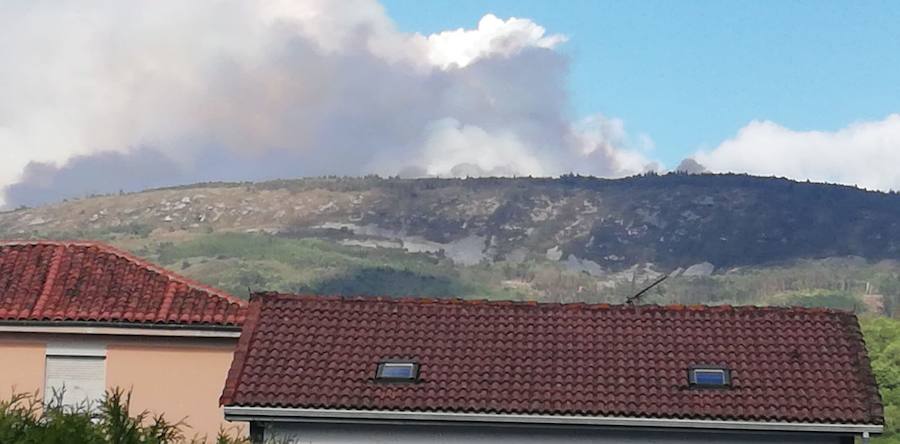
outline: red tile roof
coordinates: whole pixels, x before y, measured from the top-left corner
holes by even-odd
[[[0,321],[86,321],[120,323],[237,326],[243,322],[246,309],[244,302],[232,296],[191,281],[129,254],[106,245],[90,242],[2,241],[0,245]]]
[[[861,424],[882,424],[882,408],[856,317],[851,313],[824,309],[684,306],[631,306],[402,299],[344,298],[260,294],[251,298],[248,316],[220,402],[228,406],[603,416]],[[419,383],[390,384],[373,381],[378,361],[393,358],[413,359],[421,364]],[[718,365],[732,369],[732,387],[723,389],[689,388],[686,372],[691,365]]]

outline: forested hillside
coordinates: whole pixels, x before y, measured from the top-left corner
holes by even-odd
[[[410,251],[442,252],[460,264],[542,258],[562,260],[572,257],[612,271],[649,263],[667,271],[708,261],[718,269],[796,259],[854,255],[870,259],[897,258],[900,253],[900,200],[895,194],[866,191],[850,187],[738,175],[701,175],[671,174],[663,176],[649,175],[614,180],[572,176],[555,179],[509,178],[459,179],[332,178],[279,181],[254,184],[204,184],[132,194],[82,199],[39,208],[0,214],[0,235],[6,237],[95,230],[129,232],[182,232],[262,231],[296,237],[330,237]]]

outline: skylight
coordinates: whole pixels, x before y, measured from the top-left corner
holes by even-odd
[[[410,382],[418,380],[419,365],[411,361],[384,361],[378,364],[376,375],[376,380],[388,382]]]
[[[730,385],[730,370],[726,368],[716,367],[692,367],[689,371],[689,382],[691,386],[700,387],[726,387]]]

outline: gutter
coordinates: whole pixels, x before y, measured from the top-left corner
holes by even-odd
[[[77,334],[131,336],[184,337],[209,338],[236,338],[240,337],[241,326],[199,325],[109,322],[51,321],[0,321],[0,333],[35,333],[58,334]]]
[[[363,410],[332,409],[280,408],[224,406],[225,419],[232,421],[270,421],[274,422],[307,421],[361,422],[384,421],[465,423],[579,426],[632,427],[655,428],[722,430],[856,434],[865,435],[883,433],[883,425],[870,424],[815,423],[686,419],[594,416],[465,413],[447,412]]]

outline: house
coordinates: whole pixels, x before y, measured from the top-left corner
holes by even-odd
[[[249,421],[253,440],[304,443],[596,443],[848,443],[882,432],[883,410],[855,315],[829,309],[684,306],[621,306],[602,304],[557,304],[413,299],[346,298],[259,294],[252,296],[248,314],[221,399],[228,420]]]
[[[105,389],[116,387],[132,391],[132,410],[164,413],[172,421],[184,419],[192,427],[186,433],[214,436],[225,422],[222,411],[217,402],[246,312],[246,303],[224,293],[198,284],[109,246],[86,242],[0,242],[0,358],[0,398],[7,399],[13,391],[17,393],[40,391],[47,401],[61,393],[64,404],[82,404],[102,398]]]

